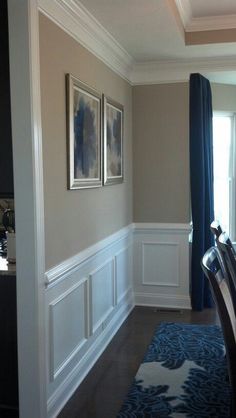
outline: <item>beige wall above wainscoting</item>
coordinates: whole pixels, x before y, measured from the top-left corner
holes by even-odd
[[[132,222],[132,87],[87,50],[45,16],[40,14],[39,26],[40,38],[40,58],[43,148],[44,178],[45,216],[45,241],[46,269],[50,268],[118,230]],[[83,190],[67,190],[66,134],[66,111],[65,78],[66,73],[70,73],[92,87],[110,97],[124,106],[124,174],[125,180],[123,184]]]
[[[188,107],[189,97],[188,83],[176,83],[172,84],[147,85],[133,87],[133,144],[134,166],[134,222],[189,223],[190,217],[189,202],[190,198],[189,185],[189,111]]]

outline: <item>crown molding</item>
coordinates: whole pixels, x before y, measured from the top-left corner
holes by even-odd
[[[79,1],[69,0],[38,0],[38,4],[39,10],[75,39],[83,46],[91,52],[101,60],[109,67],[124,79],[130,82],[132,68],[134,61],[132,57],[127,52],[115,39],[88,11]]]
[[[185,0],[175,0],[175,3],[179,12],[180,18],[181,18],[184,29],[187,27],[192,19],[192,11],[189,2]]]
[[[202,59],[186,60],[171,60],[152,62],[136,63],[133,69],[131,81],[133,85],[158,84],[166,83],[187,82],[191,73],[200,72],[207,75],[211,73],[224,72],[236,71],[236,57],[225,57],[223,58]]]
[[[111,69],[132,85],[153,84],[184,82],[189,81],[189,74],[195,72],[201,72],[206,74],[210,72],[225,71],[236,71],[236,58],[232,57],[227,57],[215,59],[174,60],[156,61],[140,63],[136,62],[119,44],[99,22],[84,8],[79,1],[69,0],[38,0],[39,10],[87,49],[106,64]],[[182,3],[183,0],[176,0],[176,2]]]
[[[175,3],[178,9],[180,17],[182,21],[184,28],[186,32],[190,32],[207,31],[215,30],[236,29],[236,14],[227,15],[213,16],[193,17],[191,8],[190,4],[188,0],[175,0]]]

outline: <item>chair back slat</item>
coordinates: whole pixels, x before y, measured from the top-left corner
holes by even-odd
[[[232,243],[227,233],[223,232],[218,238],[216,242],[217,242],[217,246],[220,252],[226,272],[226,279],[228,283],[232,298],[234,306],[235,314],[236,312],[236,260],[235,251],[233,247]]]
[[[223,231],[220,224],[218,220],[214,220],[210,225],[210,227],[211,231],[215,237],[216,238],[218,238]]]
[[[232,417],[236,417],[236,319],[233,301],[232,298],[228,283],[225,277],[225,271],[218,247],[211,247],[205,254],[202,260],[202,268],[209,281],[219,316],[224,338],[229,376],[232,390]]]

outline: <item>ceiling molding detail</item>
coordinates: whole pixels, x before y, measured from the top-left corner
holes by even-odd
[[[192,18],[190,22],[186,25],[185,30],[186,32],[203,31],[216,30],[235,29],[236,27],[236,15],[234,14],[235,15],[217,16],[213,16],[209,18],[207,17],[196,18]]]
[[[217,59],[174,60],[169,60],[154,62],[136,62],[95,18],[78,1],[68,0],[38,0],[39,10],[87,49],[106,64],[110,68],[116,73],[133,85],[183,82],[189,80],[189,74],[193,72],[201,72],[205,74],[209,72],[230,71],[236,71],[236,58],[232,57],[225,57]],[[175,0],[181,2],[182,0]]]
[[[198,72],[202,73],[210,78],[210,75],[214,73],[214,75],[218,72],[236,72],[236,58],[232,57],[224,57],[224,60],[220,58],[218,59],[215,58],[206,60],[200,59],[191,60],[183,61],[185,60],[178,61],[176,60],[157,62],[136,63],[132,75],[132,85],[156,84],[165,83],[185,82],[189,80],[189,75],[192,73]]]
[[[186,31],[186,28],[189,24],[192,19],[192,13],[190,5],[188,1],[186,3],[186,0],[175,0],[175,3],[178,9],[180,17],[182,21],[183,25]]]
[[[233,29],[236,28],[236,14],[226,15],[215,16],[203,17],[193,17],[191,8],[190,4],[188,0],[175,0],[176,5],[179,11],[180,16],[184,27],[186,32],[206,31],[215,30]]]
[[[130,81],[133,64],[133,59],[127,52],[111,35],[87,10],[78,0],[76,3],[72,0],[38,0],[39,10],[53,21],[82,45],[100,59],[123,78]]]

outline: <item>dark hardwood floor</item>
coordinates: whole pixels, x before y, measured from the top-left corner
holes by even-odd
[[[115,418],[119,410],[142,360],[156,328],[160,322],[164,321],[173,322],[181,322],[199,324],[211,324],[218,323],[218,318],[214,309],[205,310],[201,312],[183,311],[180,312],[159,310],[154,308],[135,307],[129,316],[80,386],[73,395],[57,418]]]

